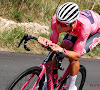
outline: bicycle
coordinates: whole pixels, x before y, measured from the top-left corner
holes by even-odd
[[[44,59],[43,63],[38,66],[36,66],[29,68],[28,69],[24,71],[15,78],[11,82],[7,87],[6,90],[35,90],[36,87],[38,87],[38,90],[43,90],[44,86],[45,78],[45,73],[46,71],[47,79],[47,90],[66,90],[67,86],[67,82],[69,77],[70,77],[69,73],[69,69],[68,68],[70,67],[67,67],[67,68],[62,76],[62,77],[59,78],[56,87],[54,87],[53,81],[53,77],[52,64],[51,66],[52,62],[52,58],[53,58],[55,54],[56,56],[56,66],[59,67],[60,70],[64,70],[62,66],[61,65],[62,60],[65,56],[65,54],[61,52],[57,51],[54,52],[50,50],[50,46],[46,46],[48,47],[44,47],[46,48],[50,51],[46,58]],[[82,65],[80,65],[80,68],[77,78],[78,85],[76,85],[78,88],[78,90],[82,90],[83,87],[86,79],[86,68]],[[30,50],[27,46],[27,41],[29,41],[31,39],[37,40],[37,38],[33,36],[28,36],[28,34],[25,34],[23,38],[20,42],[18,46],[19,47],[24,40],[24,47],[27,51],[31,51]]]

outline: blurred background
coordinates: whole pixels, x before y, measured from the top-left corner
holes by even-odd
[[[38,36],[42,36],[48,38],[50,37],[50,24],[51,22],[52,16],[55,14],[57,7],[64,3],[69,2],[74,2],[78,4],[80,9],[89,9],[94,11],[100,14],[100,0],[0,0],[0,17],[4,18],[8,20],[13,20],[13,21],[15,24],[12,23],[9,27],[2,29],[1,27],[3,22],[0,22],[1,26],[0,26],[0,30],[3,32],[0,32],[0,46],[1,50],[16,52],[26,52],[22,47],[19,49],[17,49],[17,46],[19,42],[23,36],[26,32],[30,34],[34,35],[38,37]],[[39,53],[45,54],[45,50],[40,47],[35,41],[31,41],[29,44],[29,45],[32,49],[31,53]],[[46,29],[49,33],[39,33],[37,35],[37,33],[33,34],[35,31],[35,27],[39,26],[36,24],[36,26],[33,25],[34,22],[40,24],[42,26],[48,26],[49,28],[44,27],[46,28],[44,28],[45,31]],[[95,55],[99,55],[100,51],[99,46],[92,51],[88,53],[89,56],[94,57]],[[30,29],[29,27],[23,28],[22,29],[21,25],[18,25],[20,23],[24,23],[24,25],[26,21],[27,22],[27,26],[32,25],[34,26],[34,27],[31,27],[32,32],[29,33],[28,30]],[[66,34],[61,34],[60,37],[58,44],[60,45],[60,43],[63,38],[63,36]],[[16,24],[17,23],[18,27],[10,28],[10,31],[6,29]],[[9,22],[7,21],[5,21],[4,25],[7,26]],[[38,51],[35,49],[41,49],[41,51],[40,52],[36,52]],[[43,30],[40,27],[38,31],[39,32],[40,29]],[[36,48],[34,48],[35,46]]]
[[[98,13],[100,13],[100,0],[0,0],[0,16],[4,17],[11,18],[17,21],[27,21],[31,22],[36,20],[37,22],[38,20],[47,24],[50,22],[52,17],[54,13],[56,8],[60,5],[67,2],[74,2],[78,4],[80,9],[91,9],[97,12]]]

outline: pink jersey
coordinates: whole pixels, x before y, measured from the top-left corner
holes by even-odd
[[[80,12],[79,16],[77,20],[77,24],[76,27],[71,31],[67,33],[70,34],[70,35],[78,37],[73,48],[73,51],[77,52],[81,54],[82,54],[84,50],[83,51],[85,44],[85,43],[89,36],[90,36],[100,31],[100,17],[97,13],[90,10],[80,10]],[[59,34],[57,31],[56,22],[56,15],[54,15],[52,19],[51,26],[51,34],[50,39],[53,43],[57,43],[58,42]]]

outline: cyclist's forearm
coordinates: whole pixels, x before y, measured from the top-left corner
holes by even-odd
[[[78,54],[79,53],[72,51],[63,49],[65,50],[63,51],[66,55],[66,59],[67,58],[75,60],[79,60],[82,55]]]

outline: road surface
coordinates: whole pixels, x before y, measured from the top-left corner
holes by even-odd
[[[5,89],[7,85],[15,75],[24,70],[30,67],[40,65],[38,64],[42,63],[46,56],[46,55],[31,54],[21,53],[4,52],[0,52],[0,90],[5,90]],[[80,59],[80,64],[82,64],[86,67],[87,71],[87,76],[84,88],[83,90],[100,90],[100,59],[89,59],[84,58]],[[62,66],[63,65],[65,68],[68,64],[68,60],[66,59],[65,59],[64,58]]]

